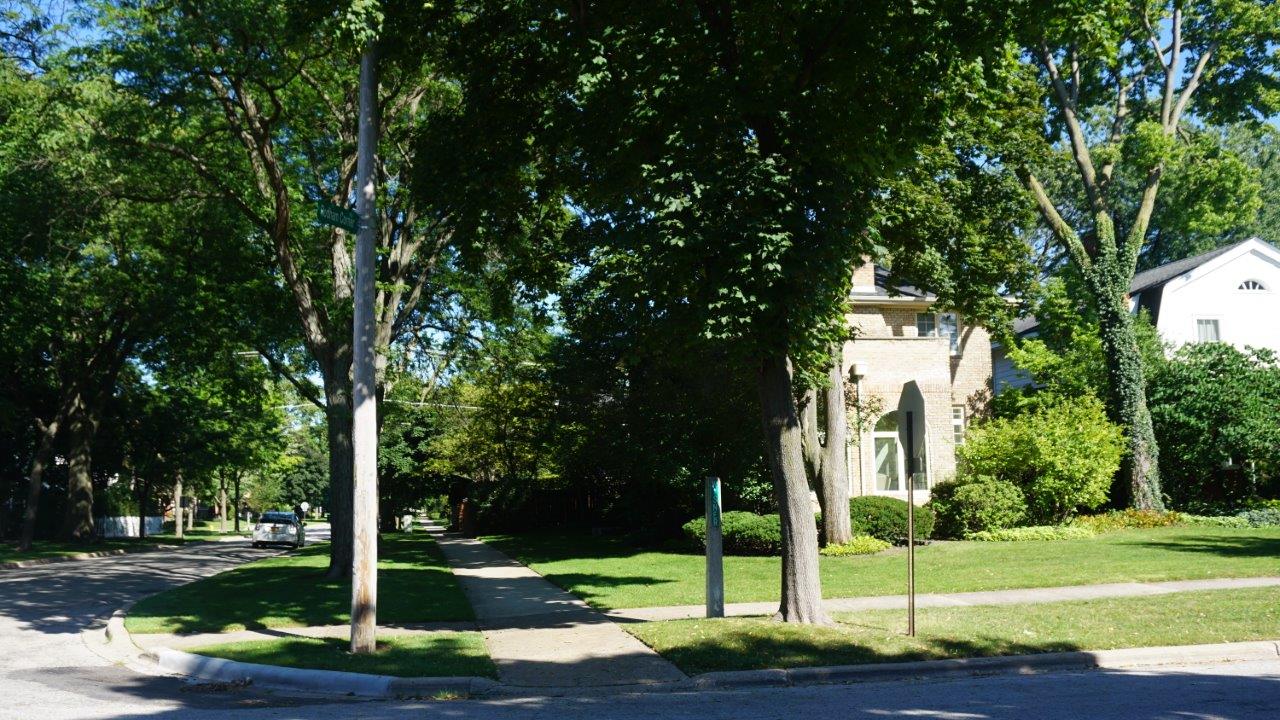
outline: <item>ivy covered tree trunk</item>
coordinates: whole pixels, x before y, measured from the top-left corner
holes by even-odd
[[[782,546],[781,599],[776,618],[786,622],[809,624],[830,624],[831,620],[823,608],[818,559],[818,541],[804,464],[800,423],[792,387],[792,380],[788,359],[783,355],[762,360],[759,376],[759,386],[767,453],[773,480],[775,497],[779,506]]]
[[[1118,505],[1151,510],[1163,510],[1157,443],[1146,398],[1145,376],[1127,297],[1128,281],[1122,288],[1113,288],[1099,303],[1099,326],[1108,377],[1108,409],[1113,421],[1125,428],[1128,448],[1119,480],[1113,486],[1112,501]]]

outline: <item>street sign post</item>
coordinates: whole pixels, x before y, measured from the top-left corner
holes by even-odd
[[[341,207],[330,202],[321,200],[317,204],[317,220],[322,224],[338,227],[352,233],[358,232],[359,216],[355,211]]]
[[[706,553],[706,617],[711,618],[724,617],[723,541],[722,536],[721,485],[718,477],[706,477],[705,487]]]

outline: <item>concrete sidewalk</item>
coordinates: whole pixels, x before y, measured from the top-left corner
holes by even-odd
[[[504,684],[521,686],[574,687],[676,682],[687,679],[683,673],[605,616],[528,568],[482,542],[446,533],[437,525],[426,523],[425,528],[433,535],[473,607],[491,657]]]
[[[1280,577],[1267,576],[1250,578],[1227,578],[1139,583],[1120,583],[941,594],[920,594],[916,596],[916,607],[955,607],[989,605],[1033,604],[1120,597],[1145,596],[1194,591],[1280,586]],[[618,622],[642,622],[705,617],[705,605],[686,605],[612,610],[605,613]],[[832,599],[824,601],[830,612],[855,612],[868,610],[905,609],[907,605],[906,595]],[[778,602],[729,603],[725,609],[727,616],[747,616],[770,615],[777,611]]]

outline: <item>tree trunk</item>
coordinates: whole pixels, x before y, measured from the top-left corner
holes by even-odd
[[[186,528],[189,532],[194,529],[194,522],[197,509],[197,499],[194,494],[191,498],[190,506],[186,515],[186,521],[187,523]]]
[[[238,470],[233,478],[234,492],[234,531],[238,534],[240,531],[241,501],[240,485],[241,481],[240,473]]]
[[[220,524],[220,532],[225,534],[227,529],[227,497],[226,478],[224,476],[220,478],[219,512]]]
[[[848,435],[847,413],[845,397],[845,380],[843,372],[843,351],[839,345],[832,349],[832,364],[828,371],[828,385],[825,391],[825,422],[826,436],[821,459],[819,496],[823,511],[823,536],[826,544],[844,544],[853,540],[849,510],[849,477],[846,450]]]
[[[31,465],[26,505],[24,510],[19,547],[20,550],[29,550],[33,542],[44,473],[53,458],[54,443],[62,421],[60,414],[47,424],[39,424],[40,438]]]
[[[139,482],[140,493],[138,497],[139,515],[139,539],[147,537],[146,523],[147,513],[148,484],[145,478]]]
[[[60,536],[67,542],[85,542],[93,539],[94,532],[93,509],[93,491],[91,470],[92,448],[97,422],[90,409],[81,404],[73,411],[68,427],[69,442],[68,464],[67,506]]]
[[[173,504],[174,508],[173,512],[175,529],[175,536],[179,539],[184,538],[184,526],[182,502],[183,485],[181,473],[179,471],[175,476],[173,491]]]
[[[1163,510],[1158,463],[1158,448],[1146,399],[1144,371],[1133,325],[1133,317],[1128,308],[1127,285],[1121,290],[1111,292],[1098,303],[1099,325],[1109,382],[1108,407],[1112,420],[1124,428],[1128,441],[1128,453],[1123,464],[1120,478],[1112,488],[1112,501],[1118,505],[1142,509]]]
[[[784,356],[773,356],[762,360],[759,376],[759,388],[767,453],[774,483],[775,496],[779,506],[782,542],[781,600],[776,618],[786,622],[809,624],[830,624],[831,620],[823,608],[818,560],[818,541],[804,465],[801,434],[788,359]]]
[[[353,480],[352,414],[351,403],[350,363],[348,355],[345,367],[341,361],[335,363],[342,372],[332,368],[325,378],[327,434],[329,452],[331,541],[329,567],[325,577],[333,579],[349,577],[352,569],[352,527],[351,520]]]

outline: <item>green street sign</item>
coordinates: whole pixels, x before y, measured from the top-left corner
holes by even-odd
[[[317,206],[317,218],[320,223],[341,228],[349,232],[354,233],[358,231],[359,217],[355,211],[341,207],[326,201],[318,201]]]

